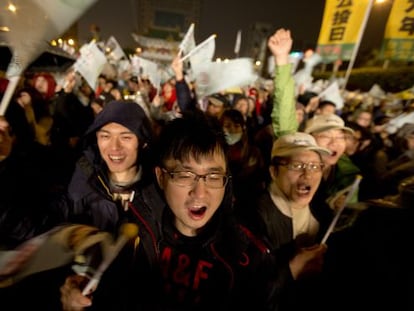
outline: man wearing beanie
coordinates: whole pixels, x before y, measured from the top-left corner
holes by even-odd
[[[147,183],[147,172],[143,172],[151,167],[149,160],[149,146],[152,136],[152,130],[150,122],[142,108],[134,102],[122,101],[110,101],[97,116],[85,134],[83,139],[84,149],[83,154],[78,161],[66,194],[58,203],[53,206],[53,213],[49,220],[51,226],[64,222],[80,223],[95,226],[102,230],[117,234],[119,227],[125,220],[125,212],[128,208],[128,202],[132,199],[138,188]]]

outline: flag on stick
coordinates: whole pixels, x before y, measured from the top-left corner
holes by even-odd
[[[0,11],[0,20],[11,30],[2,34],[12,51],[13,59],[15,63],[11,63],[8,70],[9,78],[13,75],[19,78],[28,65],[38,57],[46,50],[48,42],[61,34],[93,4],[98,0],[86,0],[82,1],[76,0],[15,0],[12,5],[7,0],[0,0],[0,4],[2,8]],[[11,98],[10,96],[4,96],[0,105],[1,107],[0,112],[4,114]],[[8,94],[13,93],[18,83],[8,83]],[[18,64],[18,70],[16,70],[16,64]]]
[[[25,242],[15,249],[12,250],[0,251],[0,288],[10,286],[30,275],[63,266],[73,262],[73,270],[80,275],[94,274],[94,271],[103,264],[110,264],[125,244],[126,240],[136,238],[136,243],[139,242],[138,233],[138,226],[131,223],[126,223],[120,229],[120,234],[116,242],[110,233],[101,231],[97,227],[79,224],[71,224],[58,226]]]
[[[105,48],[105,52],[107,55],[108,59],[113,61],[117,62],[123,58],[127,58],[125,54],[115,37],[111,36],[107,41]]]
[[[187,32],[184,37],[179,46],[179,51],[184,55],[188,54],[190,51],[194,49],[196,45],[194,35],[194,23],[192,23],[189,28]]]
[[[214,55],[215,49],[215,40],[216,36],[217,35],[213,34],[189,52],[188,54],[181,58],[181,62],[189,58],[192,66],[202,63],[206,61],[211,61]]]
[[[76,61],[74,65],[74,69],[81,74],[89,85],[94,91],[96,88],[97,78],[102,71],[104,67],[107,62],[107,60],[104,54],[97,46],[95,42],[91,41],[90,43],[84,45],[80,50],[80,57]]]
[[[357,175],[355,180],[351,186],[350,187],[344,202],[336,212],[335,216],[331,222],[329,227],[321,241],[321,244],[325,244],[330,235],[334,229],[338,221],[340,216],[344,209],[351,199],[357,190],[361,180],[362,180],[362,176],[361,175]]]
[[[254,73],[253,62],[251,58],[240,58],[231,60],[227,62],[208,62],[197,66],[194,70],[194,75],[196,82],[196,93],[199,98],[233,87],[243,87],[252,84],[257,79],[257,75]]]

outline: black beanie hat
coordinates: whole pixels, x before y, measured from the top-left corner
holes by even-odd
[[[148,144],[151,139],[152,133],[150,122],[143,109],[136,103],[132,101],[115,101],[115,100],[107,103],[102,111],[98,113],[94,121],[85,133],[87,136],[95,132],[105,125],[112,122],[120,124],[131,130],[137,136],[140,141],[140,145]]]

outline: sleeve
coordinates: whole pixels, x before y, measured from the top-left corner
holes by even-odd
[[[286,134],[296,132],[298,128],[298,123],[296,118],[295,103],[295,88],[294,90],[295,83],[292,74],[292,64],[286,64],[288,65],[276,66],[274,83],[275,85],[273,110],[271,114],[273,130],[276,137],[279,137]]]
[[[182,112],[190,110],[194,110],[196,107],[196,100],[192,97],[191,92],[187,83],[184,78],[183,80],[177,81],[176,80],[175,88],[176,86],[177,102],[179,107]]]

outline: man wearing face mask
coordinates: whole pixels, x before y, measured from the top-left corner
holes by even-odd
[[[262,156],[258,148],[249,142],[245,121],[240,111],[233,109],[229,109],[224,111],[220,119],[228,146],[229,167],[233,178],[234,198],[236,202],[242,202],[247,199],[254,196],[264,188],[266,172]]]

